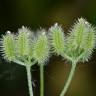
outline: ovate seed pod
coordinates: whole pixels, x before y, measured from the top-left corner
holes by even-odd
[[[15,44],[15,39],[13,38],[15,38],[13,34],[9,31],[7,31],[6,35],[3,35],[3,38],[1,40],[1,52],[4,54],[2,54],[6,60],[11,61],[15,59],[15,54],[16,56],[15,51],[16,53]]]
[[[32,32],[27,28],[23,26],[22,28],[18,30],[17,41],[16,39],[17,43],[16,41],[17,47],[17,55],[22,58],[26,57],[24,56],[29,56],[30,46],[30,36]]]
[[[63,53],[65,49],[65,39],[64,41],[65,38],[63,30],[61,27],[61,25],[60,27],[57,23],[49,29],[50,33],[49,37],[51,48],[53,53],[57,53],[59,55],[63,54]]]
[[[43,64],[48,60],[49,56],[49,47],[47,38],[45,32],[45,30],[43,30],[39,31],[43,33],[39,34],[37,39],[34,45],[34,49],[33,54],[34,59],[39,63],[37,64]]]

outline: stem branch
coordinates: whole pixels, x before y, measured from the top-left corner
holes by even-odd
[[[28,83],[29,91],[30,96],[33,96],[33,91],[31,79],[32,79],[31,74],[31,66],[26,66],[27,74]]]
[[[40,96],[44,96],[44,65],[42,64],[40,64]]]
[[[75,70],[76,66],[76,62],[72,62],[72,66],[69,76],[65,85],[60,95],[60,96],[64,96],[67,91],[68,88],[72,80],[72,78],[74,75]]]

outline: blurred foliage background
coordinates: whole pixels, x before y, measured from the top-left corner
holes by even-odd
[[[35,31],[41,27],[41,28],[45,28],[47,29],[51,26],[56,22],[57,22],[62,25],[62,26],[67,34],[69,29],[77,18],[82,17],[86,18],[89,22],[96,26],[96,0],[0,0],[0,34],[4,34],[7,30],[9,30],[13,32],[17,32],[17,29],[21,27],[23,25],[29,27],[34,31]],[[14,63],[9,63],[5,61],[1,58],[0,61],[0,96],[29,96],[28,93],[27,83],[26,72],[25,68]],[[90,61],[85,63],[79,63],[76,70],[75,75],[69,88],[66,94],[66,96],[96,96],[96,54],[95,56],[96,52],[95,49],[92,57]],[[45,67],[45,96],[59,96],[60,93],[65,83],[71,67],[70,63],[60,57],[53,56],[49,59],[51,60],[48,63]],[[39,67],[35,65],[32,69],[33,76],[34,96],[39,96]]]

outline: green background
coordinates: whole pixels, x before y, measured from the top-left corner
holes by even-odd
[[[48,29],[51,26],[56,22],[57,22],[62,25],[66,34],[72,25],[77,19],[78,18],[82,17],[86,19],[95,26],[96,26],[96,0],[0,0],[0,34],[5,34],[7,30],[14,32],[14,33],[18,31],[19,30],[16,29],[21,28],[22,25],[26,26],[30,28],[35,32],[37,29],[44,28]],[[0,96],[29,96],[28,93],[27,81],[26,74],[26,70],[25,68],[14,63],[11,63],[11,64],[6,61],[2,59],[1,54],[0,57],[0,84]],[[89,62],[82,63],[78,63],[76,71],[74,77],[70,86],[66,94],[66,96],[96,96],[96,54],[95,56],[96,52],[95,49],[92,57],[89,61]],[[51,56],[50,60],[46,66],[45,67],[45,96],[59,96],[60,93],[65,83],[71,67],[70,63],[61,57]],[[32,69],[33,78],[34,92],[34,96],[39,96],[39,67],[35,65]]]

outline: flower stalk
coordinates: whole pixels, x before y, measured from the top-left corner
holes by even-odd
[[[40,66],[40,96],[44,96],[44,65],[42,63]]]
[[[33,93],[32,82],[32,78],[31,74],[32,76],[31,71],[31,66],[26,66],[27,74],[28,85],[29,91],[30,96],[34,96]]]
[[[69,74],[69,76],[65,85],[60,95],[61,96],[65,96],[65,95],[70,84],[74,75],[76,67],[76,62],[72,62],[72,65],[71,70]]]

